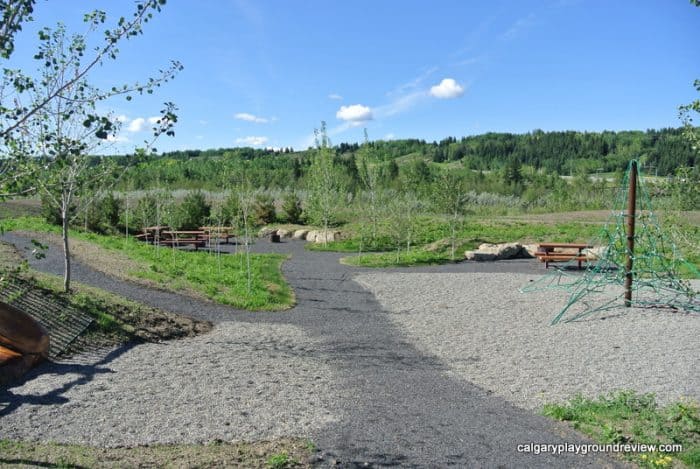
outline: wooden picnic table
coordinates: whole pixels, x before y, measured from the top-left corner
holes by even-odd
[[[230,232],[235,231],[235,227],[225,226],[203,226],[198,228],[200,229],[198,230],[214,232],[219,231],[225,231]]]
[[[230,242],[230,238],[235,237],[235,228],[226,226],[204,226],[199,228],[201,230],[207,233],[210,239],[224,239],[227,244]]]
[[[171,230],[167,231],[163,231],[162,234],[169,235],[173,237],[180,236],[180,235],[187,236],[202,236],[206,235],[206,232],[202,230]]]
[[[156,226],[144,227],[141,232],[148,233],[163,232],[171,229],[169,226],[165,225],[158,225]]]
[[[545,268],[549,268],[549,262],[556,261],[564,261],[577,260],[579,269],[582,268],[582,262],[588,260],[587,256],[582,252],[586,249],[590,249],[594,246],[586,243],[572,243],[548,242],[546,243],[540,243],[536,255],[541,261],[545,262]]]
[[[207,246],[208,238],[205,232],[201,230],[169,230],[161,233],[165,237],[160,239],[160,244],[173,247],[188,245],[192,245],[197,251],[199,247]]]
[[[166,231],[172,229],[168,226],[162,225],[146,227],[142,228],[142,233],[135,235],[136,238],[150,243],[158,242],[160,240],[162,233]]]

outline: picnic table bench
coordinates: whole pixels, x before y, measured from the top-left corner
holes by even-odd
[[[577,260],[579,269],[581,269],[583,261],[588,261],[589,259],[583,252],[584,250],[592,247],[591,245],[584,243],[555,243],[540,243],[537,251],[535,254],[538,259],[545,263],[545,268],[548,268],[550,262],[566,261]]]
[[[162,225],[152,226],[142,228],[142,233],[135,235],[135,238],[152,244],[157,243],[161,240],[162,236],[165,231],[171,230],[170,226]]]
[[[174,247],[189,245],[193,246],[197,251],[199,247],[205,247],[207,244],[209,239],[206,233],[201,230],[183,230],[177,231],[171,230],[169,231],[163,231],[159,244]]]
[[[209,245],[212,240],[224,240],[228,244],[231,238],[235,237],[234,230],[232,227],[201,227],[197,230],[174,230],[167,226],[153,226],[144,228],[142,233],[135,235],[135,238],[153,244],[174,247],[190,245],[196,249]]]
[[[210,241],[213,239],[219,240],[221,239],[225,240],[226,245],[230,243],[230,238],[235,238],[235,231],[233,227],[219,226],[204,226],[199,228],[199,230],[204,231],[208,237]]]

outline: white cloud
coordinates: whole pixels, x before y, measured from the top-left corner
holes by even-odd
[[[383,138],[383,140],[394,140],[396,137],[394,133],[387,133]]]
[[[430,87],[430,95],[437,98],[442,99],[449,99],[456,98],[464,94],[464,87],[458,84],[454,79],[450,78],[445,78],[437,85]]]
[[[234,115],[235,120],[236,119],[241,120],[249,122],[260,123],[267,123],[270,121],[266,118],[261,117],[248,113],[238,113]]]
[[[122,123],[126,122],[128,120],[127,116],[123,114],[120,114],[115,116],[116,121]]]
[[[251,146],[261,146],[268,142],[268,138],[263,136],[249,136],[245,137],[236,139],[236,143],[243,144]]]
[[[332,93],[328,95],[328,98],[332,100],[343,100],[343,96],[340,95],[335,93]]]
[[[150,117],[146,120],[148,120],[149,124],[156,124],[160,121],[161,117],[159,116],[152,116],[154,117]]]
[[[128,132],[139,132],[143,130],[144,130],[146,120],[141,117],[140,117],[133,119],[129,124],[127,128]]]
[[[373,119],[373,116],[371,108],[360,104],[356,104],[348,106],[341,106],[335,115],[339,119],[345,121],[352,125],[361,125],[365,122]]]

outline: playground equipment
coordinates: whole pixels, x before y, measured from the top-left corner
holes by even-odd
[[[93,318],[86,313],[76,308],[63,299],[39,287],[31,280],[19,277],[11,273],[6,273],[0,280],[0,383],[15,379],[44,359],[55,359],[69,347],[77,337],[83,333],[93,322]]]
[[[623,306],[650,307],[700,313],[700,299],[689,281],[681,278],[700,278],[698,270],[681,256],[676,247],[663,232],[655,215],[652,210],[650,197],[641,183],[637,161],[633,160],[629,164],[616,205],[618,210],[614,212],[597,240],[589,244],[603,247],[596,255],[597,261],[590,263],[582,276],[571,272],[575,260],[563,265],[520,291],[526,292],[547,289],[562,289],[570,294],[567,303],[550,324],[577,320],[595,313]]]
[[[0,301],[0,384],[20,376],[36,364],[48,357],[50,340],[47,330],[29,315],[6,303]]]

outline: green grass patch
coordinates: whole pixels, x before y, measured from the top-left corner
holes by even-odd
[[[262,469],[303,468],[312,467],[309,463],[299,461],[309,461],[312,454],[303,440],[287,438],[270,442],[254,442],[228,443],[217,441],[206,444],[176,444],[110,448],[102,448],[84,445],[0,440],[0,466],[63,467],[227,467]]]
[[[59,276],[33,271],[23,274],[39,288],[49,292],[67,302],[72,306],[92,316],[95,320],[86,332],[82,342],[89,343],[96,341],[102,343],[125,343],[134,339],[150,342],[156,342],[192,336],[207,332],[211,329],[211,324],[206,321],[190,318],[160,310],[122,297],[98,288],[75,282],[70,294],[63,293],[63,279]]]
[[[554,240],[561,242],[588,242],[600,228],[600,226],[575,223],[545,224],[518,222],[504,222],[500,223],[482,220],[466,224],[458,231],[455,252],[455,259],[452,259],[451,247],[448,239],[450,226],[440,220],[423,218],[416,226],[416,246],[408,251],[402,249],[398,255],[392,241],[387,239],[381,240],[376,247],[382,252],[366,252],[360,255],[347,257],[342,260],[348,265],[372,267],[412,266],[442,264],[464,259],[464,250],[473,250],[483,243],[497,243],[521,241],[534,243],[539,241]],[[312,244],[308,249],[347,252],[359,252],[359,242],[356,237],[326,244]],[[440,245],[437,247],[429,245],[436,242]]]
[[[371,243],[361,238],[363,226],[358,223],[351,223],[342,227],[344,239],[324,244],[308,243],[307,249],[318,251],[328,251],[354,253],[362,255],[344,258],[343,262],[351,265],[373,267],[410,266],[446,263],[452,261],[449,249],[432,250],[428,245],[451,237],[448,222],[436,216],[422,216],[417,218],[413,228],[412,243],[414,247],[407,253],[404,247],[397,259],[396,252],[396,241],[387,235],[380,236]],[[512,242],[535,243],[550,241],[563,242],[595,243],[604,226],[598,221],[587,223],[576,220],[557,223],[508,219],[473,217],[466,220],[456,233],[458,244],[455,255],[457,259],[462,259],[464,250],[473,250],[483,243],[499,243]],[[693,248],[684,249],[682,253],[691,266],[690,268],[682,267],[680,273],[685,278],[694,278],[698,276],[692,268],[700,269],[700,255],[692,241],[697,240],[700,230],[694,228],[685,235],[691,242],[685,243]],[[378,230],[384,233],[388,232],[385,225]]]
[[[417,249],[413,249],[407,252],[403,250],[398,253],[394,252],[370,253],[342,258],[342,263],[349,265],[367,267],[386,267],[397,266],[404,267],[413,266],[442,264],[452,262],[448,253],[440,252],[433,252]]]
[[[503,221],[478,219],[472,220],[468,219],[457,232],[457,239],[495,243],[522,241],[541,242],[548,241],[571,242],[588,242],[600,232],[601,226],[597,224],[587,224],[571,222],[551,224],[514,221]],[[310,244],[308,249],[322,251],[352,252],[365,251],[371,252],[378,251],[389,251],[394,247],[395,241],[389,236],[380,236],[372,243],[360,240],[361,224],[348,224],[341,229],[346,237],[342,240],[326,243]],[[450,236],[450,229],[448,223],[437,217],[418,217],[413,227],[413,244],[418,246],[431,243]]]
[[[146,280],[161,288],[176,292],[191,291],[217,302],[248,310],[278,310],[290,307],[294,302],[293,292],[281,274],[281,265],[287,257],[277,254],[251,254],[251,287],[248,291],[247,262],[243,253],[218,255],[204,251],[192,252],[162,247],[158,248],[130,237],[107,236],[71,230],[72,238],[96,244],[108,252],[123,253],[139,267],[128,272],[127,277],[132,280]],[[59,233],[58,227],[52,226],[37,218],[25,218],[4,220],[2,224],[6,231],[19,230]]]
[[[287,469],[285,468],[293,467],[299,463],[285,452],[271,455],[267,460],[267,464],[270,469]]]
[[[596,441],[603,444],[613,444],[682,445],[682,451],[673,453],[625,453],[624,457],[644,467],[652,468],[667,467],[678,467],[676,463],[680,462],[691,468],[700,468],[700,408],[697,403],[682,400],[664,407],[658,407],[653,394],[640,395],[632,391],[621,391],[594,399],[585,398],[579,395],[562,405],[550,404],[544,406],[543,413],[554,419],[570,422],[574,428],[588,435]]]

